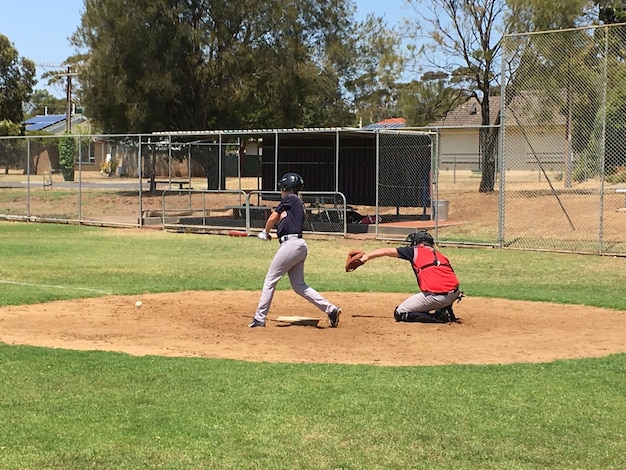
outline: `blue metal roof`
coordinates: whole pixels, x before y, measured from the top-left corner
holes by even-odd
[[[390,118],[379,121],[375,123],[372,123],[363,127],[362,129],[369,130],[392,129],[398,129],[402,128],[406,126],[406,121],[404,118],[400,118],[394,117],[395,118]]]
[[[26,131],[32,131],[41,130],[46,128],[61,121],[65,120],[66,114],[55,114],[53,115],[40,115],[30,118],[22,123],[26,125]]]
[[[402,123],[372,123],[361,128],[364,130],[368,130],[389,129],[397,129],[404,128],[406,124]]]

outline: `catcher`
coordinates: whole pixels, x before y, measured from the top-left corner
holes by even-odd
[[[434,241],[431,235],[425,231],[418,231],[409,235],[405,240],[410,245],[398,248],[380,248],[367,253],[360,251],[351,251],[346,262],[346,272],[353,271],[363,264],[372,259],[385,256],[403,259],[409,261],[415,274],[420,292],[407,299],[394,309],[394,317],[396,321],[409,322],[440,323],[454,322],[459,321],[455,316],[452,307],[455,300],[460,300],[463,294],[459,290],[459,282],[453,270],[447,257],[434,249]]]

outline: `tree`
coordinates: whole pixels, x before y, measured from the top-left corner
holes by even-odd
[[[22,103],[27,101],[36,82],[35,75],[35,63],[28,59],[19,57],[18,52],[6,36],[0,34],[0,120],[6,120],[16,123],[21,123],[23,119]]]
[[[604,47],[593,37],[594,29],[577,28],[594,22],[593,3],[589,0],[510,0],[510,32],[560,31],[548,34],[523,36],[523,49],[507,83],[507,94],[514,94],[522,90],[533,90],[540,95],[543,113],[553,110],[566,118],[567,157],[565,163],[564,186],[570,187],[573,179],[580,180],[582,174],[589,174],[588,155],[593,154],[596,159],[598,154],[588,151],[589,143],[597,129],[593,124],[593,115],[601,109],[601,88],[597,85],[602,82],[600,62]],[[579,156],[578,168],[574,168],[574,154]]]
[[[498,112],[495,122],[490,122],[490,93],[498,83],[503,34],[522,31],[527,32],[576,26],[589,10],[591,0],[406,0],[416,8],[419,4],[428,3],[432,15],[426,17],[427,34],[431,41],[427,50],[435,52],[433,64],[440,70],[445,71],[479,103],[481,114],[480,147],[481,151],[482,173],[479,192],[490,192],[494,190],[495,179],[497,142],[501,117]],[[505,106],[510,104],[520,84],[516,82],[518,74],[517,67],[527,67],[537,59],[530,54],[516,59],[508,77],[507,94],[503,97]]]
[[[44,89],[40,90],[35,90],[30,97],[29,101],[25,104],[24,108],[26,112],[26,117],[31,117],[36,115],[53,114],[64,114],[66,111],[66,100],[61,98],[57,98]]]
[[[626,144],[624,140],[626,103],[626,27],[620,24],[626,21],[626,3],[622,0],[594,0],[600,22],[612,26],[596,30],[595,38],[598,44],[597,51],[602,51],[598,56],[604,58],[606,67],[602,73],[606,72],[606,77],[600,77],[607,80],[606,87],[606,104],[604,108],[599,105],[595,107],[595,114],[594,127],[588,135],[587,145],[582,153],[574,176],[578,182],[604,173],[610,181],[618,182],[626,180]],[[587,109],[588,113],[594,110]],[[602,83],[599,79],[597,83]]]
[[[547,31],[570,28],[581,26],[589,22],[592,8],[592,0],[508,0],[509,11],[507,33],[519,33]]]
[[[398,105],[401,115],[406,118],[407,125],[414,127],[422,127],[444,116],[461,102],[467,100],[467,96],[463,90],[450,86],[447,75],[440,73],[425,73],[420,80],[398,85],[398,92],[399,96]]]
[[[186,18],[179,15],[179,9],[163,0],[147,1],[108,0],[104,1],[86,0],[80,26],[71,41],[78,47],[87,49],[89,53],[72,59],[77,62],[83,104],[90,110],[91,116],[104,132],[149,132],[176,128],[172,123],[176,121],[186,128],[192,129],[189,103],[193,100],[200,100],[197,78],[198,72],[193,68],[194,60],[199,64],[198,52],[190,42],[191,38],[186,31],[175,27]],[[198,107],[202,108],[205,102],[198,102]]]
[[[352,3],[348,0],[96,0],[86,0],[81,24],[72,38],[72,43],[85,53],[71,59],[76,64],[81,85],[80,100],[105,132],[149,132],[163,130],[188,130],[339,125],[350,122],[349,103],[345,95],[346,86],[359,70],[359,57],[355,50]]]
[[[355,24],[353,32],[357,60],[354,64],[354,72],[346,83],[346,89],[351,94],[357,121],[367,124],[372,123],[401,114],[398,104],[399,98],[397,80],[402,74],[405,59],[398,51],[400,40],[399,34],[392,29],[388,29],[386,22],[373,15],[368,15],[364,21]]]
[[[35,83],[35,66],[33,62],[25,58],[20,58],[16,49],[6,36],[0,34],[0,136],[16,136],[22,133],[22,126],[23,116],[22,103],[27,100]],[[3,140],[0,144],[0,163],[8,174],[9,167],[18,163],[20,158],[23,154],[22,141]]]
[[[598,19],[605,24],[614,24],[626,22],[626,2],[623,0],[594,0],[594,4],[598,6]]]
[[[482,126],[479,132],[482,168],[482,176],[479,188],[480,192],[494,192],[498,129],[490,126],[490,92],[497,79],[496,75],[501,47],[500,36],[495,29],[505,21],[506,0],[406,0],[414,7],[416,12],[423,13],[419,6],[425,3],[430,13],[423,17],[428,26],[427,34],[430,40],[428,51],[436,54],[431,60],[436,68],[449,74],[459,87],[480,104]]]
[[[23,140],[13,139],[0,139],[0,163],[4,168],[5,174],[8,174],[10,166],[17,166],[20,161],[20,157],[24,155],[24,144]],[[17,123],[7,120],[0,120],[0,136],[14,136],[20,134],[21,125]]]

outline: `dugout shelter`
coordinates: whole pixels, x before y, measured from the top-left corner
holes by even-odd
[[[432,145],[430,135],[411,131],[395,131],[346,129],[306,130],[280,131],[262,135],[263,148],[260,169],[262,191],[276,191],[276,181],[286,172],[295,172],[301,174],[305,180],[305,191],[330,191],[343,193],[348,204],[355,205],[395,207],[398,215],[401,207],[421,207],[425,210],[431,206],[431,185]]]

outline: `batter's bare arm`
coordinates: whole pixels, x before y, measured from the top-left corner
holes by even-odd
[[[272,210],[272,211],[267,220],[265,226],[264,230],[266,233],[270,233],[270,231],[276,224],[279,220],[280,216],[279,212]]]
[[[270,231],[280,219],[280,215],[277,211],[272,211],[266,222],[265,227],[263,231],[256,236],[261,240],[268,241],[272,239]]]
[[[361,257],[361,261],[366,262],[372,259],[385,256],[389,257],[393,257],[397,258],[398,256],[397,250],[394,248],[379,248],[365,254]]]

